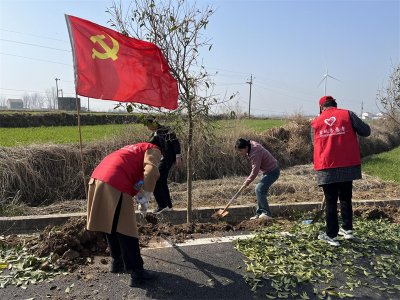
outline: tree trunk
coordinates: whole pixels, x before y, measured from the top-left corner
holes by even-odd
[[[193,134],[193,130],[192,109],[191,104],[190,102],[188,109],[189,128],[188,141],[187,162],[187,223],[192,223],[192,176],[193,172],[192,161],[192,144]]]

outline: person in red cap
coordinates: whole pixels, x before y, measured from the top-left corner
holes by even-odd
[[[331,96],[324,96],[319,100],[320,114],[316,119],[311,122],[311,135],[314,146],[314,167],[317,177],[317,184],[323,188],[326,202],[326,218],[327,228],[326,232],[318,236],[318,239],[322,240],[334,246],[340,246],[337,236],[338,234],[342,236],[346,239],[354,239],[353,230],[352,191],[352,184],[353,180],[361,179],[361,162],[357,135],[364,137],[370,136],[371,130],[369,125],[363,122],[356,114],[351,111],[337,108],[336,100]],[[337,203],[339,197],[343,225],[339,228],[337,209]]]

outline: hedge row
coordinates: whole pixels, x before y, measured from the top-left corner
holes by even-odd
[[[0,128],[14,128],[35,127],[39,127],[43,126],[47,127],[56,126],[74,126],[78,124],[77,117],[77,113],[67,112],[47,112],[43,113],[33,112],[24,112],[22,113],[0,113]],[[100,125],[113,124],[136,123],[138,122],[138,116],[133,114],[115,114],[81,113],[81,125]]]

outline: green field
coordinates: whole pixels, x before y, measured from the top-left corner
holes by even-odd
[[[242,127],[250,129],[253,129],[255,132],[260,133],[268,129],[275,127],[279,127],[284,125],[286,121],[285,119],[264,119],[266,120],[260,119],[245,119],[241,120],[222,120],[217,122],[218,126],[222,127],[221,128],[221,129],[229,127],[230,128],[238,127]]]
[[[60,144],[79,143],[78,126],[66,126],[64,127],[39,127],[17,128],[2,128],[0,131],[0,146],[7,147],[23,146],[33,144],[44,144],[49,143]],[[128,126],[134,126],[134,130],[143,130],[143,125],[141,124],[128,125],[120,124],[108,125],[84,126],[81,127],[82,133],[82,138],[84,142],[96,141],[106,139],[111,139],[120,135],[126,130]],[[223,130],[227,128],[242,127],[252,129],[259,133],[273,127],[282,126],[285,121],[283,120],[274,120],[243,120],[239,121],[231,120],[218,121],[217,125]]]
[[[66,126],[64,127],[39,127],[17,128],[2,128],[0,131],[0,146],[7,147],[11,147],[35,144],[43,144],[50,143],[59,144],[78,143],[79,139],[78,126]],[[114,138],[124,132],[125,128],[134,126],[134,130],[143,130],[143,124],[126,125],[124,124],[115,124],[113,125],[82,126],[81,130],[82,134],[82,138],[84,142],[88,142]]]
[[[362,170],[368,174],[374,176],[378,177],[384,180],[388,180],[393,181],[400,184],[400,147],[393,149],[393,150],[376,155],[363,159],[362,166]]]

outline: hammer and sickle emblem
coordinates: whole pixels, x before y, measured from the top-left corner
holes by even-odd
[[[112,58],[112,60],[116,60],[118,57],[115,55],[118,53],[119,49],[119,44],[117,41],[107,34],[109,36],[113,43],[113,47],[112,49],[102,40],[106,37],[103,35],[92,36],[90,39],[94,43],[98,42],[104,49],[106,53],[101,53],[97,51],[93,48],[92,51],[93,52],[92,57],[94,60],[96,56],[97,57],[101,59],[105,59]]]

